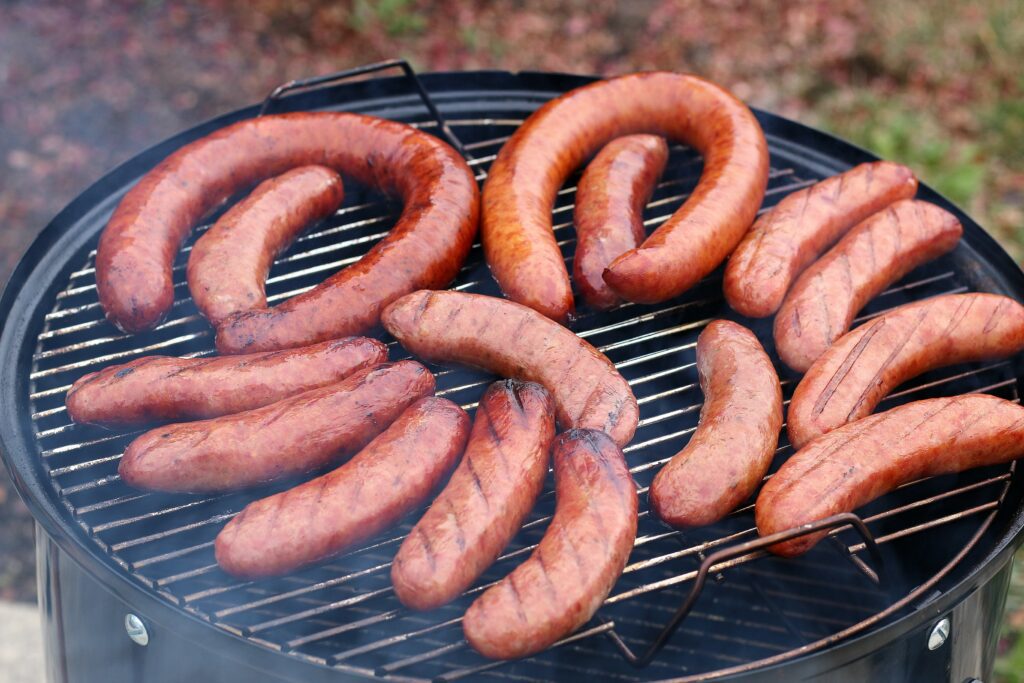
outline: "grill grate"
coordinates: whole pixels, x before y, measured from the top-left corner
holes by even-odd
[[[629,666],[604,638],[613,632],[633,649],[645,648],[686,595],[703,560],[712,552],[756,538],[751,504],[711,527],[683,532],[669,529],[652,518],[643,495],[637,541],[625,573],[595,620],[545,653],[517,663],[488,663],[470,650],[461,637],[460,618],[473,597],[524,559],[541,537],[554,505],[551,479],[522,532],[472,590],[449,606],[423,614],[402,609],[390,589],[390,560],[418,513],[366,546],[317,567],[276,580],[238,581],[222,573],[214,562],[212,544],[217,531],[249,501],[286,487],[286,483],[251,492],[202,497],[144,493],[127,488],[115,474],[120,454],[134,436],[69,423],[62,402],[72,381],[105,365],[155,353],[197,356],[212,354],[212,333],[189,299],[183,272],[190,246],[205,226],[192,237],[175,263],[176,300],[170,318],[153,331],[133,336],[119,334],[103,320],[95,293],[94,252],[84,253],[46,317],[33,360],[30,395],[38,451],[61,501],[85,534],[138,582],[192,614],[262,646],[354,674],[405,680],[456,680],[481,677],[532,680],[585,675],[631,681],[748,667],[759,660],[783,658],[873,626],[908,606],[911,589],[931,586],[975,541],[991,520],[1013,475],[1011,466],[912,483],[861,511],[883,551],[882,581],[877,583],[858,537],[846,527],[798,561],[783,561],[755,551],[716,565],[695,607],[657,659],[642,671]],[[659,466],[684,445],[702,407],[693,354],[698,333],[714,317],[733,316],[722,301],[720,270],[680,298],[656,306],[626,305],[611,313],[581,315],[576,331],[609,356],[633,387],[641,407],[641,424],[625,455],[643,494]],[[400,209],[372,191],[348,185],[345,206],[276,261],[267,282],[270,302],[308,290],[328,274],[356,260],[390,228]],[[967,391],[987,391],[1018,401],[1015,372],[1008,362],[955,367],[930,374],[887,399],[882,409],[903,401]],[[861,319],[911,300],[972,289],[955,252],[915,271],[873,301]],[[647,208],[645,224],[652,229],[666,220],[694,188],[703,164],[694,151],[673,145],[667,170]],[[500,147],[521,119],[480,117],[447,120],[473,156],[470,162],[481,181]],[[822,177],[771,139],[772,167],[765,207]],[[435,367],[439,393],[472,410],[491,377],[478,372]],[[568,264],[575,248],[572,221],[573,181],[560,192],[554,212],[555,232]],[[476,244],[455,285],[459,289],[498,295]],[[747,321],[772,353],[770,321]],[[901,564],[906,542],[930,549]],[[797,376],[782,372],[787,399]],[[393,360],[407,354],[388,338]],[[775,466],[792,451],[783,440]],[[940,535],[943,543],[919,542]]]

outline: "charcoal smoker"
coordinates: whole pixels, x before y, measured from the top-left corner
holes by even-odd
[[[753,328],[772,355],[770,321],[745,320],[730,311],[721,296],[721,269],[676,300],[582,315],[575,331],[608,355],[631,384],[641,406],[641,424],[625,455],[642,493],[638,538],[628,566],[597,615],[579,631],[534,658],[490,663],[471,650],[462,637],[460,618],[482,586],[507,574],[540,538],[554,506],[551,481],[521,533],[471,591],[448,606],[421,614],[401,608],[390,587],[389,563],[418,514],[351,553],[277,580],[240,581],[218,570],[212,544],[219,529],[250,501],[284,486],[216,496],[142,493],[120,482],[116,464],[134,435],[71,424],[63,406],[68,385],[87,372],[149,354],[204,356],[213,353],[212,332],[189,299],[182,251],[175,264],[176,300],[169,318],[153,331],[125,336],[105,321],[97,300],[93,262],[98,236],[123,193],[172,150],[230,123],[268,111],[347,110],[403,121],[446,139],[464,154],[480,180],[512,131],[540,104],[593,78],[566,74],[487,72],[416,74],[401,61],[280,87],[264,104],[222,116],[153,147],[100,179],[57,216],[25,254],[0,302],[0,391],[3,458],[37,522],[38,576],[49,680],[57,682],[168,681],[512,680],[947,681],[989,680],[1014,549],[1021,543],[1023,477],[1013,464],[914,482],[851,515],[829,521],[831,535],[806,556],[788,560],[769,557],[758,543],[750,504],[709,528],[676,532],[652,518],[644,493],[658,467],[682,447],[695,427],[702,399],[694,365],[694,340],[710,318],[734,318]],[[275,263],[267,286],[271,303],[301,292],[358,258],[390,228],[401,208],[369,189],[349,183],[345,204],[333,217],[303,236]],[[871,303],[863,317],[911,301],[949,292],[990,291],[1024,300],[1024,275],[979,225],[924,185],[918,195],[953,212],[965,225],[964,239],[954,252],[914,271]],[[875,157],[830,136],[765,112],[756,112],[770,145],[771,167],[765,209],[793,191]],[[980,390],[1018,401],[1022,367],[1016,361],[962,365],[927,374],[886,400],[880,409],[922,398]],[[669,164],[644,215],[650,229],[666,220],[694,188],[703,166],[696,152],[674,144]],[[491,378],[478,372],[438,367],[438,393],[472,408]],[[559,194],[554,213],[555,234],[568,262],[572,259],[574,176]],[[500,295],[476,246],[453,288]],[[798,377],[780,367],[787,398]],[[793,451],[783,440],[774,468]],[[392,343],[392,359],[407,356]]]

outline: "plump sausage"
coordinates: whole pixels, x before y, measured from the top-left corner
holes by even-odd
[[[358,451],[396,419],[407,406],[434,391],[434,378],[426,368],[412,360],[365,369],[337,383],[299,394],[258,409],[198,422],[174,424],[149,431],[131,442],[120,461],[119,474],[125,483],[139,488],[173,492],[204,492],[233,490],[304,472],[342,461]]]
[[[557,419],[563,428],[591,428],[606,432],[621,446],[628,443],[636,430],[639,412],[636,400],[628,384],[607,358],[584,340],[529,308],[503,299],[453,291],[419,291],[401,298],[386,309],[381,318],[382,325],[411,353],[432,362],[452,362],[480,368],[502,376],[538,382],[551,392],[555,403]]]
[[[419,610],[433,609],[449,602],[469,587],[494,561],[519,529],[541,491],[547,470],[549,448],[554,437],[554,409],[550,394],[540,385],[511,379],[492,384],[480,401],[464,456],[448,484],[403,542],[392,564],[391,576],[396,595],[404,605]]]
[[[606,145],[587,166],[577,186],[574,214],[577,242],[573,265],[573,280],[588,306],[606,311],[622,302],[603,280],[603,272],[615,258],[639,245],[646,236],[642,213],[668,160],[668,146],[663,138],[650,135],[633,135],[616,139]]]
[[[488,589],[469,607],[463,620],[464,635],[472,647],[484,656],[494,659],[513,659],[537,653],[586,623],[601,605],[625,567],[636,536],[638,504],[636,489],[620,449],[603,432],[573,429],[556,438],[553,449],[557,508],[545,535],[530,557],[499,583]]]
[[[906,483],[922,478],[1007,462],[1024,454],[1024,407],[990,395],[970,394],[913,402],[845,425],[814,440],[791,457],[765,484],[756,502],[755,515],[759,534],[765,535],[790,529],[840,513],[852,511]],[[795,556],[807,551],[827,533],[820,532],[777,544],[769,549],[780,555]]]
[[[149,356],[86,375],[74,383],[66,397],[67,412],[74,422],[122,427],[176,420],[204,419],[246,411],[273,403],[289,396],[337,382],[362,369],[380,364],[387,359],[387,347],[379,341],[361,337],[351,337],[292,350],[229,357],[185,358]]]
[[[770,359],[753,333],[739,324],[716,319],[699,335],[696,350],[698,374],[705,397],[698,426],[685,448],[673,457],[654,478],[649,491],[650,500],[657,516],[675,527],[695,527],[713,523],[723,518],[756,491],[773,458],[782,424],[782,396],[780,382]]]
[[[373,326],[385,304],[415,289],[445,286],[456,275],[476,235],[479,204],[478,189],[471,169],[453,149],[436,138],[399,123],[351,113],[291,113],[246,120],[225,127],[176,151],[141,179],[123,198],[101,237],[95,259],[99,298],[108,319],[123,331],[136,332],[155,326],[173,304],[172,262],[180,244],[200,218],[231,195],[262,180],[303,165],[322,164],[402,199],[404,210],[391,232],[358,262],[331,277],[317,287],[269,311],[253,313],[220,331],[217,347],[223,352],[261,351],[297,346],[363,332]]]
[[[867,219],[850,231],[828,252],[801,275],[787,295],[774,321],[774,336],[779,358],[797,372],[806,372],[814,361],[837,339],[848,330],[858,311],[885,288],[915,268],[953,249],[962,235],[962,226],[953,215],[937,206],[921,201],[901,200]]]
[[[917,189],[918,181],[910,169],[894,163],[881,161],[863,164],[785,197],[772,209],[760,217],[733,253],[726,267],[723,286],[726,299],[734,310],[749,317],[766,317],[777,311],[792,283],[803,270],[853,226],[896,201],[913,197]]]
[[[655,302],[680,294],[714,269],[730,253],[754,220],[768,182],[768,152],[764,135],[750,110],[722,88],[693,76],[660,71],[623,76],[574,89],[536,110],[502,148],[485,181],[482,238],[486,260],[506,296],[564,324],[573,316],[574,307],[568,274],[552,230],[552,207],[561,184],[587,157],[614,138],[633,133],[655,133],[692,145],[704,156],[704,175],[686,203],[639,247],[616,258],[602,276],[618,295],[630,301]]]
[[[230,209],[195,244],[188,260],[187,277],[190,291],[196,306],[212,325],[217,326],[230,315],[250,310],[266,308],[265,280],[275,257],[290,245],[305,227],[332,214],[343,202],[343,185],[340,177],[334,170],[321,166],[304,166],[263,182],[246,198]]]
[[[462,454],[469,431],[469,417],[459,406],[446,399],[430,397],[417,400],[349,462],[330,472],[284,492],[252,502],[220,531],[215,542],[215,557],[223,570],[236,577],[253,578],[281,575],[328,558],[391,527],[425,501],[451,471]]]
[[[812,365],[794,392],[788,411],[788,434],[793,447],[800,448],[818,436],[870,414],[878,403],[898,385],[926,371],[958,363],[991,360],[1008,357],[1024,349],[1024,307],[1012,299],[1000,295],[974,293],[942,296],[901,306],[864,324],[840,338]]]

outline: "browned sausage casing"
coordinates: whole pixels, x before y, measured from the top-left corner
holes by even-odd
[[[777,311],[792,283],[801,272],[850,228],[896,201],[913,197],[917,189],[918,181],[910,169],[895,163],[881,161],[863,164],[785,197],[773,208],[760,217],[733,253],[725,269],[724,292],[729,305],[741,314],[753,317],[766,317]]]
[[[606,357],[578,336],[529,308],[503,299],[453,291],[420,291],[401,298],[386,309],[381,318],[382,325],[411,353],[432,362],[452,362],[480,368],[502,376],[538,382],[550,391],[555,402],[557,419],[563,428],[591,428],[606,432],[621,446],[628,443],[636,430],[639,412],[636,400],[628,384]]]
[[[926,371],[958,363],[1006,358],[1024,349],[1024,307],[1006,296],[973,293],[941,296],[901,306],[865,323],[837,340],[811,367],[794,392],[788,411],[788,435],[794,447],[799,448],[820,435],[870,414],[878,403],[898,385]]]
[[[480,402],[464,456],[445,488],[406,538],[392,563],[391,576],[397,597],[405,606],[422,610],[436,608],[452,600],[469,587],[494,561],[519,529],[541,491],[547,470],[549,448],[554,437],[554,409],[550,394],[540,385],[511,379],[492,384]]]
[[[340,382],[299,394],[258,409],[198,422],[176,424],[151,430],[131,442],[120,463],[119,474],[126,484],[140,488],[173,492],[201,492],[233,490],[308,471],[347,459],[364,446],[398,417],[407,406],[434,391],[434,378],[426,368],[411,360],[365,369]]]
[[[622,572],[636,539],[638,504],[636,489],[620,449],[603,432],[573,429],[556,438],[553,449],[557,509],[544,536],[529,558],[501,581],[483,593],[468,609],[462,622],[466,639],[480,654],[493,659],[510,659],[528,656],[542,650],[576,630],[596,612]]]
[[[266,116],[234,123],[178,150],[142,178],[124,197],[101,236],[96,258],[98,297],[109,320],[124,331],[135,332],[155,326],[173,304],[172,263],[180,244],[201,217],[236,192],[301,165],[321,164],[403,199],[404,211],[390,233],[360,260],[307,293],[294,297],[273,310],[242,319],[219,332],[218,349],[234,353],[292,347],[363,332],[374,325],[383,306],[401,295],[417,289],[443,286],[455,277],[476,235],[479,205],[478,188],[471,169],[455,151],[440,140],[404,124],[351,113],[294,113]]]
[[[616,139],[606,145],[587,166],[577,186],[574,215],[577,243],[574,259],[573,280],[588,305],[599,310],[607,310],[621,303],[620,299],[603,280],[603,272],[615,258],[639,245],[646,236],[642,213],[668,160],[668,146],[663,138],[650,135],[633,135]]]
[[[569,277],[552,230],[552,207],[561,184],[587,157],[614,138],[633,133],[655,133],[693,146],[704,156],[704,175],[686,203],[639,247],[616,258],[603,277],[618,295],[630,301],[657,302],[682,293],[710,272],[730,253],[754,220],[766,188],[768,175],[768,147],[757,120],[746,106],[722,88],[693,76],[662,71],[621,76],[572,90],[536,110],[502,148],[485,181],[482,238],[486,259],[502,290],[511,299],[534,309],[554,320],[567,323],[574,311]]]
[[[843,512],[849,512],[908,482],[923,478],[1006,462],[1024,455],[1024,408],[1012,402],[988,395],[970,394],[914,402],[847,424],[814,440],[791,457],[765,484],[756,502],[755,513],[759,534],[765,535],[790,529]],[[828,532],[819,532],[774,545],[770,549],[779,555],[794,556],[807,551]]]
[[[953,249],[962,235],[962,226],[953,215],[937,206],[922,201],[902,200],[868,218],[848,233],[828,252],[803,273],[787,295],[774,321],[774,336],[779,358],[797,372],[806,372],[814,361],[837,339],[848,330],[858,311],[886,287],[917,267]]]
[[[216,562],[230,575],[249,578],[272,576],[288,573],[336,554],[389,528],[425,501],[455,465],[463,451],[469,431],[469,417],[460,407],[445,398],[429,397],[418,400],[350,461],[337,469],[291,489],[251,503],[218,534],[215,543]]]
[[[712,321],[699,337],[696,350],[700,384],[705,396],[698,427],[683,450],[673,457],[654,478],[649,493],[652,506],[662,520],[676,527],[695,527],[713,523],[723,518],[755,492],[773,459],[782,424],[782,396],[780,382],[770,359],[753,333],[738,324],[723,320]]]
[[[361,337],[350,337],[292,350],[229,357],[185,358],[150,356],[88,374],[74,383],[66,398],[68,414],[74,422],[120,427],[176,420],[204,419],[246,411],[273,403],[286,397],[340,381],[358,370],[380,364],[387,359],[387,347],[379,341]]]
[[[196,306],[212,325],[217,326],[230,315],[250,310],[266,308],[265,280],[275,257],[290,245],[305,227],[332,214],[343,202],[343,185],[340,177],[334,170],[321,166],[304,166],[263,182],[246,198],[227,211],[194,245],[188,261],[187,276],[190,291]]]

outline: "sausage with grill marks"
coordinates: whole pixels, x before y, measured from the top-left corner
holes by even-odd
[[[408,405],[434,392],[434,378],[424,366],[412,360],[362,370],[338,383],[301,393],[261,408],[198,422],[174,424],[152,430],[135,439],[124,453],[118,470],[123,481],[133,487],[170,492],[206,492],[235,490],[291,475],[296,475],[342,461],[356,453],[397,418]]]
[[[603,432],[573,429],[556,438],[553,449],[557,509],[546,532],[531,556],[501,581],[487,590],[469,607],[463,620],[464,635],[472,647],[487,658],[510,659],[528,656],[541,651],[586,623],[602,604],[624,568],[635,541],[638,510],[637,491],[620,449]]]
[[[149,356],[89,374],[77,380],[67,394],[66,403],[69,416],[74,422],[120,427],[176,420],[205,419],[254,409],[302,392],[337,382],[359,370],[383,363],[387,358],[387,347],[379,341],[361,337],[350,337],[296,349],[228,357],[184,358]]]
[[[816,437],[870,414],[880,401],[898,385],[926,371],[958,363],[1006,358],[1024,349],[1024,306],[1005,296],[990,294],[972,293],[941,296],[901,306],[865,323],[837,340],[811,367],[794,392],[788,411],[788,432],[792,446],[799,449]]]
[[[446,399],[430,397],[417,400],[349,462],[333,471],[291,489],[251,503],[216,536],[215,553],[219,566],[234,577],[254,578],[281,575],[328,558],[391,527],[425,501],[451,471],[463,451],[469,431],[469,417],[459,406]]]
[[[397,598],[408,607],[422,610],[436,608],[452,600],[465,590],[491,565],[518,530],[542,489],[547,470],[549,448],[554,437],[554,409],[550,394],[540,385],[511,379],[490,385],[480,402],[464,456],[448,484],[406,538],[392,563],[391,576]]]
[[[863,164],[789,195],[758,219],[731,256],[725,270],[723,287],[726,299],[734,310],[749,317],[765,317],[777,312],[795,278],[823,252],[855,225],[896,201],[913,197],[917,189],[918,181],[910,169],[895,163],[881,161]]]

